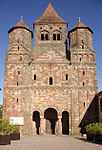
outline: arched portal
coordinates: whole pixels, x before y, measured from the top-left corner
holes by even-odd
[[[38,111],[34,111],[33,114],[32,120],[35,121],[36,133],[37,134],[39,135],[40,122],[40,113]]]
[[[69,113],[67,111],[63,111],[62,114],[62,134],[69,134]]]
[[[53,108],[49,108],[47,109],[46,109],[44,113],[44,117],[46,120],[46,133],[49,134],[55,134],[56,123],[58,119],[58,115],[56,110]]]

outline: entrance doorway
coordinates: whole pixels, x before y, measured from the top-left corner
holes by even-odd
[[[69,134],[69,113],[67,111],[63,111],[62,114],[62,134]]]
[[[46,133],[49,134],[55,134],[55,130],[57,119],[58,121],[58,116],[57,111],[53,108],[50,108],[46,109],[44,113],[44,117],[46,120]]]
[[[34,111],[33,114],[32,120],[35,121],[36,130],[36,134],[40,135],[39,134],[40,122],[40,113],[38,111]]]

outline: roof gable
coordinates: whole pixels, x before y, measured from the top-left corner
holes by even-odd
[[[39,60],[43,62],[46,62],[44,61],[49,62],[55,62],[57,59],[57,61],[60,60],[58,61],[63,62],[65,60],[67,63],[68,61],[69,60],[65,57],[67,56],[65,56],[58,51],[54,49],[50,49],[48,50],[44,50],[39,52],[38,50],[33,50],[32,53],[32,58],[34,61],[38,61],[39,63]]]
[[[35,23],[66,23],[67,24],[66,20],[65,22],[61,17],[59,17],[57,13],[51,4],[50,2],[47,8],[46,8],[43,14],[39,19],[34,22]]]

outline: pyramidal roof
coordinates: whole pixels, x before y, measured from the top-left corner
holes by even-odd
[[[22,20],[13,27],[23,27],[28,29],[29,30],[30,30],[28,26],[26,25],[22,19],[20,19]]]
[[[19,27],[24,28],[25,28],[31,32],[32,32],[29,28],[24,22],[21,18],[21,21],[19,22],[7,32],[9,33],[10,32],[15,28],[21,28]]]
[[[93,32],[89,27],[85,25],[79,20],[79,22],[72,28],[73,29],[69,31],[69,33],[78,28],[88,28],[86,29],[90,30],[90,32],[92,32],[93,34]]]
[[[73,28],[74,29],[78,27],[85,27],[86,28],[88,26],[84,25],[80,20]]]
[[[57,13],[51,4],[50,2],[49,4],[45,10],[43,14],[39,19],[34,22],[35,23],[66,23],[67,24],[66,20],[65,22],[61,17],[59,17]]]

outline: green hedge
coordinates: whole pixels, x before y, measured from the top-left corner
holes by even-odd
[[[94,135],[98,134],[102,135],[102,123],[93,123],[88,125],[84,128],[86,128],[86,132],[89,134],[94,134]]]
[[[17,125],[10,125],[10,124],[9,120],[5,118],[1,118],[0,121],[0,135],[9,135],[15,133],[19,133],[20,131],[20,127]]]

